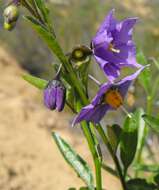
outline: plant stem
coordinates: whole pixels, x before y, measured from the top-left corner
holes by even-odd
[[[83,122],[81,123],[82,129],[83,131],[88,143],[90,150],[92,154],[95,167],[96,179],[96,189],[98,190],[102,190],[102,184],[101,169],[101,162],[97,152],[97,148],[96,150],[94,139],[91,133],[91,131],[89,126],[90,125],[85,122]]]
[[[115,164],[116,168],[118,172],[119,177],[121,182],[121,184],[123,188],[123,190],[127,190],[127,189],[124,177],[122,173],[122,171],[119,161],[117,157],[114,153],[105,133],[103,129],[100,125],[96,125],[96,128],[102,139],[104,143],[108,149],[109,153],[110,153]]]
[[[96,189],[98,190],[102,190],[102,185],[101,168],[101,160],[99,155],[98,152],[96,145],[96,143],[95,139],[94,134],[91,129],[91,123],[90,123],[83,121],[82,123],[81,121],[81,126],[84,134],[86,138],[88,145],[92,155],[95,168],[96,184]],[[77,111],[79,112],[82,106],[81,102],[79,101],[77,101]]]
[[[96,78],[89,74],[88,77],[99,86],[101,86],[101,84]]]

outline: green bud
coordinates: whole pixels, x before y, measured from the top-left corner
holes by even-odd
[[[70,60],[73,62],[84,62],[89,58],[92,53],[92,52],[88,47],[83,45],[78,45],[80,46],[76,46],[72,51],[70,55]]]
[[[16,5],[9,5],[4,11],[3,15],[4,17],[4,28],[7,30],[12,30],[15,26],[19,16],[19,11]]]
[[[4,26],[3,24],[4,28],[5,29],[9,31],[13,30],[15,28],[16,22],[12,23],[8,24],[10,23],[4,22]]]

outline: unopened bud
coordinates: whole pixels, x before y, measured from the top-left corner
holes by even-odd
[[[71,53],[70,57],[71,61],[76,62],[83,62],[87,61],[90,56],[92,53],[91,49],[86,46],[82,45],[78,45],[80,46],[75,47]]]
[[[61,111],[64,109],[65,102],[66,96],[66,89],[62,83],[61,81],[55,79],[51,81],[50,81],[44,91],[44,103],[46,107],[52,110],[56,109],[56,110],[60,112]]]
[[[19,16],[19,11],[17,6],[15,5],[9,5],[4,11],[3,15],[4,17],[4,28],[7,30],[12,30],[15,26]]]

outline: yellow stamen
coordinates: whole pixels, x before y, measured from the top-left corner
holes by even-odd
[[[120,53],[120,50],[119,49],[115,49],[113,44],[111,43],[110,42],[108,49],[113,52],[116,53]]]
[[[123,99],[120,93],[116,90],[111,89],[107,92],[106,93],[104,97],[104,102],[108,104],[113,108],[116,109],[120,107],[123,103]]]

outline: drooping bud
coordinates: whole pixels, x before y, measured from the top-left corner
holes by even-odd
[[[64,109],[65,102],[66,96],[66,89],[63,84],[60,80],[55,79],[51,81],[50,81],[44,91],[44,103],[47,108],[53,110],[55,109],[60,112]]]
[[[4,27],[5,29],[10,31],[10,30],[14,29],[14,28],[19,17],[19,11],[17,6],[13,4],[11,5],[10,5],[5,9],[3,14],[4,18]]]
[[[78,45],[80,46],[75,47],[72,51],[70,55],[70,58],[71,62],[84,62],[89,60],[90,56],[92,53],[91,49],[86,46],[82,45]]]

